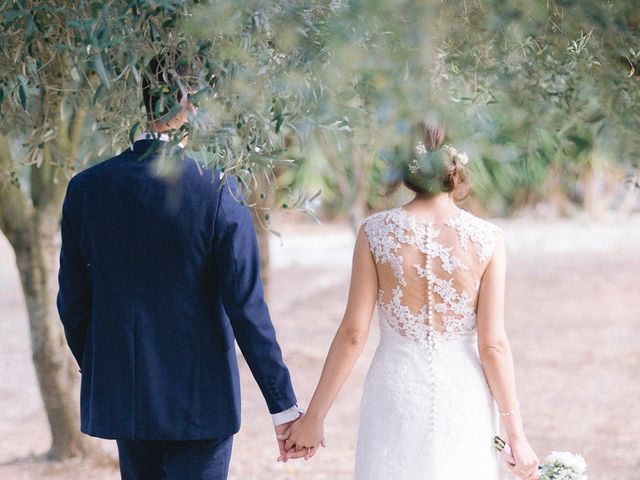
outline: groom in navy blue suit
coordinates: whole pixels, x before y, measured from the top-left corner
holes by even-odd
[[[123,480],[195,479],[226,479],[233,436],[240,428],[240,390],[234,338],[237,342],[265,398],[278,435],[301,414],[263,296],[257,243],[249,209],[238,201],[240,194],[236,180],[213,169],[200,170],[193,159],[180,155],[180,173],[172,182],[156,177],[150,170],[157,149],[168,148],[166,131],[178,129],[187,119],[188,111],[193,108],[185,94],[174,97],[185,109],[164,123],[158,116],[158,98],[153,84],[165,84],[165,92],[175,84],[168,71],[180,76],[182,67],[167,68],[168,57],[154,59],[155,83],[145,79],[143,94],[153,134],[137,140],[131,148],[72,177],[63,205],[58,307],[68,343],[81,369],[81,430],[88,435],[117,440]],[[283,442],[278,442],[283,455]]]

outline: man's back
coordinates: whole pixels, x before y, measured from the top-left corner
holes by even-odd
[[[225,438],[239,429],[239,386],[234,344],[234,333],[273,412],[283,411],[295,403],[288,372],[284,366],[263,298],[255,238],[247,208],[235,202],[235,181],[221,186],[218,171],[202,170],[189,158],[178,160],[183,169],[171,183],[154,176],[150,168],[154,157],[141,157],[153,141],[136,141],[133,149],[84,171],[71,180],[63,212],[63,247],[61,257],[59,308],[69,343],[82,369],[82,430],[90,435],[111,438],[185,440],[208,438]],[[266,356],[267,361],[251,361],[253,357]]]

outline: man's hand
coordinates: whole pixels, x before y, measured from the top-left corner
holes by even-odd
[[[279,456],[277,461],[286,463],[288,459],[287,453],[285,449],[285,442],[288,437],[288,432],[290,431],[290,427],[304,414],[301,414],[299,418],[290,422],[285,423],[274,427],[278,445],[279,451]]]
[[[289,459],[302,458],[308,460],[314,456],[320,446],[325,446],[324,439],[323,422],[319,420],[314,420],[308,417],[300,418],[291,425],[279,438],[285,440],[286,457]]]

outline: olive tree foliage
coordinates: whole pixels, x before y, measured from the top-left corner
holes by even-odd
[[[167,110],[164,121],[177,114],[175,90],[189,91],[200,110],[183,129],[190,132],[189,150],[206,165],[238,175],[246,189],[245,202],[252,203],[267,229],[269,218],[264,208],[273,206],[275,168],[292,163],[285,151],[309,125],[311,106],[319,93],[308,79],[309,66],[324,54],[315,24],[332,11],[331,4],[298,2],[199,1],[89,1],[5,0],[0,9],[0,228],[13,247],[28,309],[34,363],[52,434],[51,457],[59,459],[88,453],[91,449],[78,430],[77,367],[67,350],[55,307],[59,217],[66,186],[72,174],[126,147],[147,124],[142,108],[141,81],[154,55],[166,53],[176,54],[198,73],[196,83],[179,76],[177,68],[165,67],[164,82],[153,82],[150,88],[161,97],[161,107]],[[157,174],[172,176],[177,163],[166,148],[155,163]],[[291,194],[292,198],[281,200],[285,207],[308,210],[309,198]],[[174,132],[174,144],[185,131]]]
[[[323,186],[330,209],[351,211],[353,201],[364,201],[357,212],[389,203],[378,195],[381,183],[389,174],[389,165],[411,158],[409,125],[424,116],[442,120],[447,124],[450,140],[469,152],[475,187],[471,203],[493,213],[508,213],[539,202],[553,203],[560,212],[569,213],[582,207],[595,213],[611,203],[610,193],[623,190],[625,176],[637,169],[640,146],[638,142],[638,63],[640,51],[640,8],[632,2],[563,1],[533,2],[490,0],[395,2],[377,1],[346,2],[340,14],[327,23],[329,47],[323,70],[329,101],[324,104],[338,126],[319,138],[316,154],[307,156],[304,168],[288,172],[291,184],[312,183]]]
[[[457,97],[471,103],[476,132],[478,164],[475,173],[478,197],[500,212],[511,211],[543,200],[555,205],[559,212],[569,214],[581,207],[595,215],[612,204],[611,194],[625,189],[625,178],[639,167],[640,144],[635,133],[640,125],[637,107],[639,99],[637,67],[640,53],[640,7],[628,2],[563,2],[515,4],[500,2],[468,2],[468,29],[461,29],[449,51],[449,61],[455,71],[473,72],[473,78],[467,78],[467,98]],[[468,60],[468,54],[477,59],[471,66]]]
[[[640,141],[635,133],[640,126],[637,64],[640,59],[640,7],[632,2],[563,1],[518,3],[467,1],[466,20],[468,27],[453,35],[448,55],[451,66],[458,70],[465,69],[483,83],[479,89],[467,79],[467,98],[480,107],[472,110],[477,123],[478,153],[482,161],[477,173],[480,196],[489,202],[499,200],[498,206],[511,210],[542,200],[550,200],[568,214],[579,205],[590,213],[596,214],[611,203],[610,193],[623,186],[625,177],[637,169],[640,158]]]

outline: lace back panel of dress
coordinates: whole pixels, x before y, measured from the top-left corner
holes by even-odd
[[[378,271],[380,313],[393,329],[402,335],[416,341],[432,343],[434,338],[473,334],[476,327],[476,308],[481,278],[495,246],[498,227],[463,210],[453,217],[441,223],[434,223],[421,220],[402,208],[396,208],[371,215],[363,224]]]

